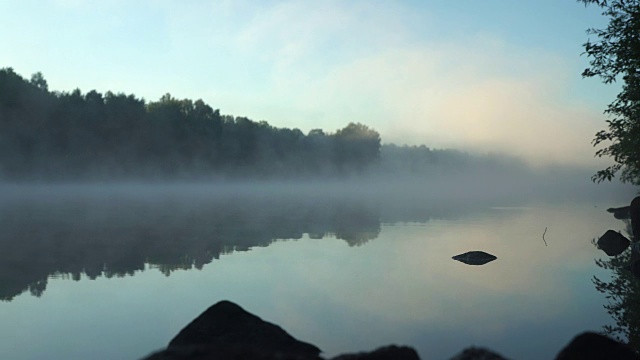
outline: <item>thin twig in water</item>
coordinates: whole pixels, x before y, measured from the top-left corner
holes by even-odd
[[[546,247],[547,245],[547,243],[545,239],[545,235],[547,231],[547,227],[545,227],[545,230],[542,236],[542,238],[545,244]]]

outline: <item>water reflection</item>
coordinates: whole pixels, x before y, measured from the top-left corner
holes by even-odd
[[[312,239],[331,237],[343,240],[350,246],[357,247],[378,237],[382,224],[403,221],[427,221],[432,217],[444,217],[455,218],[457,211],[442,207],[436,209],[402,200],[397,204],[386,202],[383,211],[376,201],[337,196],[271,196],[251,194],[233,195],[218,194],[202,197],[168,196],[155,194],[152,198],[113,193],[82,195],[71,195],[16,197],[4,199],[0,207],[0,299],[7,301],[26,291],[35,296],[43,295],[50,277],[69,277],[78,281],[83,275],[92,280],[102,276],[108,278],[132,275],[149,267],[157,269],[167,276],[177,270],[199,269],[222,255],[267,246],[279,239],[301,239],[305,233]]]
[[[624,246],[624,251],[616,252],[609,258],[594,260],[597,266],[610,272],[610,279],[594,276],[592,280],[597,291],[604,294],[608,300],[604,307],[615,323],[603,326],[602,332],[607,335],[630,346],[636,351],[640,351],[640,279],[637,275],[639,269],[634,269],[639,263],[640,254],[638,250],[637,234],[634,234],[632,221],[629,215],[629,207],[608,209],[616,218],[624,221],[626,226],[626,232],[634,246]],[[613,231],[609,230],[594,244],[611,256],[611,254],[602,243],[614,238],[610,235]],[[617,233],[616,241],[620,242],[619,238],[623,238],[622,234]]]
[[[0,256],[0,274],[11,282],[0,282],[9,295],[26,292],[0,307],[0,317],[7,326],[0,328],[0,358],[24,359],[43,358],[139,358],[166,344],[184,325],[217,300],[230,299],[327,351],[326,356],[375,348],[386,343],[414,344],[424,358],[448,358],[470,344],[479,344],[501,351],[506,357],[524,359],[550,358],[578,332],[599,327],[609,318],[590,280],[597,249],[584,245],[584,239],[620,223],[594,203],[546,205],[500,201],[462,201],[398,198],[360,198],[339,193],[314,196],[287,193],[289,197],[265,195],[257,192],[240,196],[171,194],[159,189],[157,196],[109,193],[89,196],[22,197],[0,202],[3,229]],[[479,248],[501,259],[481,267],[473,267],[451,260],[451,256]],[[174,269],[204,267],[202,271],[174,271]],[[28,294],[30,286],[36,294],[46,292],[39,299]],[[53,279],[51,275],[77,279],[81,281]],[[546,226],[547,248],[541,238]],[[302,236],[301,241],[283,241],[275,239],[294,239]],[[167,270],[168,278],[155,269]]]

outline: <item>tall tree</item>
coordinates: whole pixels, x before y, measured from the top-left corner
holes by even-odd
[[[345,127],[337,131],[334,136],[336,149],[335,155],[338,166],[353,169],[360,169],[365,167],[378,160],[380,156],[380,150],[381,142],[379,133],[363,124],[357,123],[350,123]]]
[[[590,67],[583,71],[583,77],[599,77],[607,84],[622,80],[622,88],[617,97],[606,109],[608,129],[598,132],[593,141],[594,146],[606,144],[603,148],[596,151],[596,155],[612,157],[615,163],[603,170],[597,172],[593,177],[593,181],[611,180],[618,172],[622,181],[640,184],[640,0],[577,0],[587,5],[591,4],[602,8],[602,14],[610,19],[605,29],[589,29],[587,33],[596,36],[597,40],[593,41],[589,40],[584,45],[585,52],[590,60]]]
[[[43,90],[48,90],[48,84],[46,80],[44,78],[41,72],[37,72],[33,74],[31,78],[30,83]]]

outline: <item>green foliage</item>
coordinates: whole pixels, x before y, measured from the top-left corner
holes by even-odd
[[[593,180],[599,182],[613,179],[618,172],[622,181],[640,185],[640,0],[578,0],[586,5],[593,4],[603,9],[603,15],[609,18],[609,25],[603,29],[589,29],[587,34],[596,35],[596,42],[588,41],[584,44],[585,52],[590,60],[590,67],[583,71],[583,77],[599,77],[607,84],[622,80],[622,89],[615,100],[609,105],[605,112],[610,117],[607,121],[608,129],[598,132],[593,141],[594,147],[606,143],[606,147],[597,150],[596,156],[601,157],[605,156],[613,158],[616,163],[593,175]]]

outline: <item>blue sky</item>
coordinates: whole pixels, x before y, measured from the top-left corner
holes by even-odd
[[[453,147],[484,152],[504,152],[525,157],[533,162],[575,163],[599,167],[603,162],[593,158],[594,150],[590,144],[594,134],[605,126],[602,110],[615,96],[617,87],[602,85],[598,80],[580,78],[588,60],[581,55],[587,28],[607,24],[597,8],[587,8],[574,0],[348,1],[282,1],[248,0],[226,1],[182,0],[0,0],[0,67],[10,66],[25,77],[41,70],[53,90],[68,91],[74,89],[132,93],[151,102],[168,92],[179,98],[202,99],[223,113],[267,121],[276,126],[334,131],[352,121],[367,124],[380,132],[384,142],[423,144],[433,147]]]

